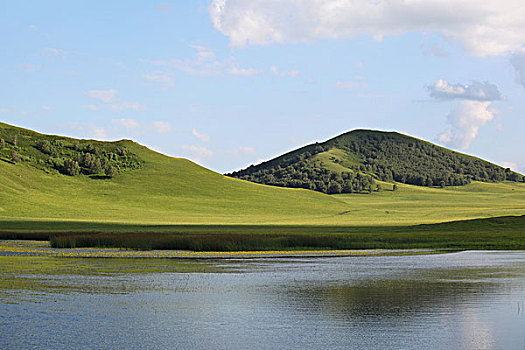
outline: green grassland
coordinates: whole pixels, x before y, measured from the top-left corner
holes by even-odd
[[[147,233],[153,242],[158,235],[201,235],[194,249],[204,249],[202,234],[207,235],[210,241],[218,240],[217,235],[229,235],[233,239],[232,248],[272,249],[278,247],[340,247],[357,248],[379,246],[382,233],[401,237],[402,232],[409,233],[417,246],[436,245],[416,240],[415,232],[432,236],[431,232],[449,233],[453,236],[440,236],[442,245],[463,231],[451,226],[423,232],[415,225],[504,216],[520,216],[525,214],[525,184],[516,182],[472,183],[465,186],[439,188],[398,184],[398,191],[390,191],[392,183],[384,183],[385,191],[359,194],[328,195],[304,189],[291,189],[256,184],[221,175],[184,159],[173,158],[152,151],[131,141],[124,140],[109,145],[100,143],[100,147],[114,147],[125,148],[141,166],[121,171],[113,178],[81,174],[76,176],[67,176],[52,168],[42,168],[43,162],[21,161],[15,164],[7,159],[0,159],[0,236],[12,238],[41,234],[46,237],[61,234],[139,234],[142,240]],[[505,226],[504,234],[513,234],[502,247],[523,247],[525,221],[521,219],[506,219],[506,225],[493,227],[479,222],[466,224],[476,229],[468,234],[486,238],[487,247],[497,247],[496,240],[489,238]],[[36,159],[41,156],[30,145],[42,136],[26,130],[18,148],[23,158]],[[249,246],[247,237],[265,235],[277,243],[273,246],[266,241]],[[373,243],[365,244],[367,239],[352,236],[360,233],[374,236]],[[309,244],[304,237],[324,237],[324,243],[315,239]],[[301,237],[300,241],[285,241],[284,236]],[[339,236],[335,241],[329,240],[326,234]],[[60,138],[64,144],[73,143],[72,139]],[[350,240],[345,240],[340,235],[347,235]],[[81,143],[95,142],[81,139]],[[52,140],[54,136],[43,135]],[[146,245],[136,248],[151,248]]]

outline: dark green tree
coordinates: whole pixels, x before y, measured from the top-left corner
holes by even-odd
[[[118,173],[116,168],[110,165],[108,165],[105,169],[105,175],[110,178],[111,178],[115,177]]]
[[[101,163],[100,159],[97,158],[92,161],[89,169],[91,174],[98,174],[102,169]]]
[[[13,150],[11,152],[11,160],[15,163],[17,163],[21,161],[20,156],[17,151]]]
[[[41,140],[37,142],[35,147],[42,152],[46,154],[51,155],[52,153],[56,153],[54,148],[48,140]]]
[[[331,181],[328,186],[328,193],[331,194],[337,194],[341,193],[342,188],[340,184],[338,182],[332,181]]]
[[[71,176],[75,176],[79,174],[80,172],[80,168],[79,163],[71,159],[65,159],[61,171],[63,174]]]

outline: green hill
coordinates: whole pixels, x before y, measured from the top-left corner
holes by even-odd
[[[361,192],[369,192],[385,187],[393,189],[392,182],[431,187],[459,186],[468,184],[473,181],[492,182],[510,181],[523,182],[524,176],[510,170],[474,157],[449,150],[415,138],[394,132],[386,132],[367,130],[354,130],[321,143],[311,144],[268,161],[227,175],[232,177],[263,184],[278,186],[309,189],[331,194]]]
[[[25,219],[100,221],[143,223],[268,223],[310,220],[331,215],[344,209],[344,203],[337,199],[303,190],[289,190],[259,185],[226,177],[197,165],[188,160],[168,157],[150,150],[132,141],[102,142],[90,140],[77,140],[65,137],[46,135],[0,123],[0,139],[4,140],[0,155],[0,218]],[[68,160],[81,163],[78,176],[65,175],[62,166]],[[102,165],[106,162],[118,170],[118,174],[112,178],[105,175]],[[81,162],[87,155],[101,164],[100,169],[92,169]],[[39,149],[44,140],[54,149],[49,153]],[[16,152],[20,160],[13,162],[11,152]],[[16,134],[16,147],[13,141]]]
[[[356,194],[328,195],[314,191],[262,185],[225,176],[199,166],[188,160],[165,156],[131,141],[103,142],[46,135],[0,123],[0,238],[28,238],[53,239],[54,244],[64,246],[123,246],[137,248],[197,249],[202,250],[275,249],[305,247],[316,248],[442,247],[469,248],[525,248],[525,184],[511,181],[495,182],[474,181],[465,186],[425,187],[399,183],[397,191],[387,190],[364,195]],[[347,151],[336,147],[314,154],[309,161],[331,165],[332,172],[351,170],[364,175],[377,176],[366,170],[352,170],[352,163],[359,164],[359,159],[343,158]],[[502,221],[475,221],[470,219],[504,217],[510,216]],[[438,226],[451,220],[458,224]],[[109,167],[115,171],[105,173]],[[422,228],[419,224],[432,224]]]
[[[33,220],[130,223],[141,224],[205,224],[370,225],[406,225],[509,215],[525,215],[525,184],[513,182],[485,183],[475,181],[467,186],[448,186],[444,189],[400,184],[396,192],[389,191],[375,192],[371,195],[345,195],[329,196],[313,191],[261,185],[224,176],[197,165],[188,160],[165,156],[131,141],[103,142],[91,140],[79,140],[58,136],[46,135],[0,123],[0,139],[4,140],[0,155],[0,220]],[[341,149],[332,148],[313,155],[309,161],[326,164],[343,169],[350,169],[349,158],[337,163],[330,157],[342,157],[346,152]],[[79,175],[65,175],[62,166],[68,159],[79,164]],[[105,176],[104,164],[115,168],[118,173],[113,177]],[[83,160],[89,155],[92,163],[100,162],[98,172]],[[322,147],[335,142],[337,138],[324,144],[308,146],[294,153],[300,153],[304,149]],[[295,158],[293,152],[268,163]],[[14,163],[10,154],[15,151],[20,160]],[[46,140],[52,150],[41,149]]]

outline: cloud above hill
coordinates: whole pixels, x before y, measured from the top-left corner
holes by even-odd
[[[475,81],[470,84],[451,84],[444,80],[438,80],[438,81],[428,86],[430,96],[440,100],[447,100],[460,99],[476,101],[492,101],[501,99],[501,95],[496,85],[487,82],[483,83]]]
[[[448,114],[447,119],[449,126],[447,130],[438,136],[438,140],[448,146],[462,150],[468,149],[477,136],[481,127],[494,118],[495,109],[490,108],[491,101],[501,100],[501,95],[496,85],[488,83],[474,82],[470,84],[452,84],[444,80],[440,80],[428,86],[430,96],[441,101],[459,100],[452,111]]]
[[[511,63],[513,66],[515,70],[515,82],[521,85],[525,88],[525,49],[520,49],[513,54],[510,59]]]
[[[322,39],[339,39],[367,35],[379,40],[386,36],[400,35],[411,32],[438,33],[450,41],[460,41],[463,48],[467,53],[478,56],[493,55],[505,55],[519,49],[525,42],[525,7],[521,0],[465,0],[452,2],[448,0],[405,0],[375,1],[341,0],[213,0],[209,8],[210,18],[215,28],[228,37],[232,46],[263,45],[275,43],[306,42]]]

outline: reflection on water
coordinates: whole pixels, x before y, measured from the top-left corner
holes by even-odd
[[[291,349],[319,348],[346,349],[525,349],[525,252],[464,252],[439,255],[277,260],[268,259],[215,261],[62,259],[39,258],[19,260],[0,259],[0,348],[108,348],[151,349],[159,348],[268,349],[286,348]]]

